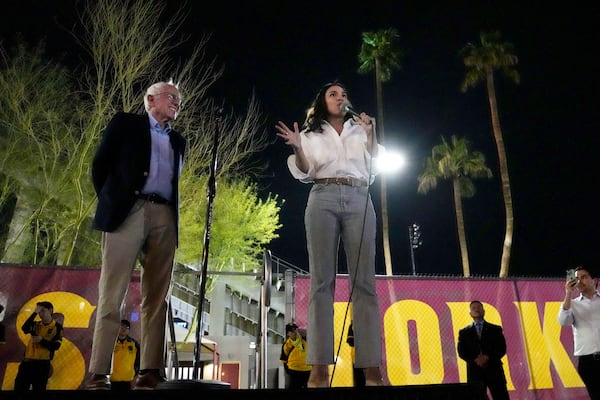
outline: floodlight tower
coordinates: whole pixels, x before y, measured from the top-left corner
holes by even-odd
[[[420,226],[418,224],[414,223],[408,227],[409,235],[410,252],[411,256],[412,274],[416,276],[416,267],[414,251],[416,249],[421,245],[422,245],[421,236]]]

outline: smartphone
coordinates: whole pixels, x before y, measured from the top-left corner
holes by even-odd
[[[569,269],[565,272],[567,272],[567,281],[571,281],[577,278],[576,275],[576,270],[574,269]]]

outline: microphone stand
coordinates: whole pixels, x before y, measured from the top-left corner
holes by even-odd
[[[208,180],[207,199],[207,208],[206,212],[201,269],[201,277],[198,306],[197,311],[196,344],[194,351],[193,379],[197,379],[200,362],[200,357],[202,346],[201,342],[202,334],[202,318],[207,276],[210,236],[212,221],[213,201],[216,194],[216,180],[217,158],[218,141],[221,128],[221,120],[223,109],[222,107],[217,110],[218,115],[216,121],[216,126],[213,141],[212,161],[210,167],[210,175]]]
[[[169,389],[176,387],[179,389],[230,389],[231,385],[226,382],[211,380],[204,380],[198,379],[200,363],[200,357],[202,346],[202,317],[206,286],[211,225],[212,221],[213,202],[216,192],[216,180],[217,158],[218,142],[221,126],[223,107],[221,107],[217,110],[216,127],[214,134],[212,157],[210,168],[210,175],[208,180],[207,199],[207,204],[201,268],[201,278],[197,311],[197,324],[195,336],[196,342],[194,350],[194,356],[192,380],[177,380],[164,382],[157,385],[157,389]]]

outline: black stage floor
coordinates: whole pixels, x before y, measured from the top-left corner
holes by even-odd
[[[67,391],[47,391],[41,396],[32,392],[22,393],[16,393],[12,391],[0,391],[0,400],[75,400],[120,399],[124,398],[128,400],[149,399],[170,399],[185,400],[185,397],[203,400],[245,400],[249,399],[272,400],[283,400],[298,396],[307,396],[312,400],[458,400],[481,400],[486,398],[482,387],[468,384],[453,384],[373,387],[359,388],[348,387],[332,388],[315,388],[292,391],[284,389],[242,389],[216,388],[211,385],[202,385],[202,382],[192,382],[175,387],[164,388],[152,391],[134,391],[126,392],[73,390]]]

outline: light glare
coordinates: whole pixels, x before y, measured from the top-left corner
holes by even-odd
[[[379,171],[384,172],[395,172],[405,167],[406,163],[407,163],[406,158],[402,153],[393,151],[386,151],[385,153],[380,155],[377,159],[378,167]]]

